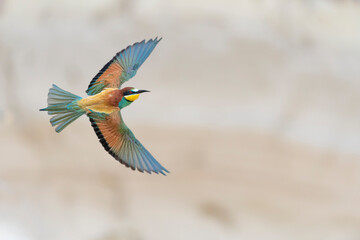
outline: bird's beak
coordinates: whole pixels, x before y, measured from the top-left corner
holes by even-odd
[[[147,90],[138,90],[137,94],[138,92],[139,94],[142,93],[147,92],[151,92]]]

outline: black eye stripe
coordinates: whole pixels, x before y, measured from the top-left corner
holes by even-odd
[[[125,92],[124,91],[124,96],[128,95],[135,94],[138,92],[136,91],[130,90]]]

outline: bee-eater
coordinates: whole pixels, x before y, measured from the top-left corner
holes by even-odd
[[[47,101],[48,107],[39,110],[42,111],[47,111],[49,115],[54,115],[50,120],[51,126],[56,126],[55,131],[59,133],[67,126],[75,120],[84,114],[88,116],[98,138],[105,150],[121,163],[134,170],[136,169],[142,172],[150,172],[160,173],[164,175],[169,172],[152,156],[136,138],[132,132],[126,125],[123,120],[121,114],[121,109],[128,106],[138,98],[141,93],[150,92],[146,90],[141,90],[131,87],[127,87],[120,89],[122,84],[132,78],[143,63],[148,57],[161,39],[154,38],[147,41],[138,42],[117,53],[100,71],[91,81],[86,92],[89,96],[83,98],[66,91],[53,84],[49,91]]]

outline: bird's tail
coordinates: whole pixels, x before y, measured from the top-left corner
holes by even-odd
[[[48,95],[47,103],[49,104],[47,108],[40,109],[40,111],[48,111],[48,115],[54,115],[50,120],[51,126],[56,126],[55,131],[60,132],[67,126],[86,112],[80,108],[77,103],[80,99],[82,98],[78,96],[64,90],[53,84],[52,88],[50,88]]]

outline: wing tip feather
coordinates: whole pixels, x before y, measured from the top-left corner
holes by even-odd
[[[98,127],[96,123],[93,119],[89,117],[89,119],[94,130],[100,142],[105,150],[120,163],[124,165],[125,167],[129,168],[134,171],[138,170],[139,172],[143,173],[145,172],[149,174],[152,174],[153,172],[157,174],[161,173],[162,175],[167,176],[166,173],[171,173],[170,172],[160,165],[163,168],[159,170],[154,170],[157,169],[153,167],[153,169],[149,168],[151,170],[145,169],[143,170],[138,167],[132,166],[130,165],[122,159],[114,152],[112,150],[106,141],[106,140]],[[164,171],[166,172],[165,174]]]

